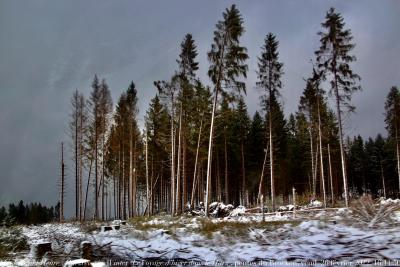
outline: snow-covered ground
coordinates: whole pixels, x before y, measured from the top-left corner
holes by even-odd
[[[97,248],[106,249],[110,255],[121,260],[141,262],[142,260],[174,264],[173,260],[194,263],[213,265],[220,263],[257,263],[261,265],[273,265],[271,261],[279,261],[283,266],[286,261],[301,263],[318,261],[319,266],[334,265],[339,262],[366,263],[375,264],[382,260],[400,260],[400,214],[396,212],[390,215],[392,220],[381,222],[371,227],[359,220],[355,220],[348,209],[330,209],[326,210],[316,210],[311,213],[297,212],[295,219],[292,213],[267,214],[263,223],[261,214],[257,213],[243,215],[244,212],[237,212],[228,217],[208,219],[188,216],[172,217],[167,215],[133,220],[119,230],[100,232],[100,224],[84,227],[73,223],[57,224],[49,224],[23,227],[23,233],[28,239],[29,243],[48,241],[52,242],[53,250],[63,254],[66,259],[73,259],[79,256],[79,245],[82,240],[90,241]],[[29,262],[29,254],[17,261],[17,266],[26,266]],[[2,262],[0,266],[13,266]],[[393,266],[397,262],[390,262]],[[100,260],[106,261],[104,257]]]

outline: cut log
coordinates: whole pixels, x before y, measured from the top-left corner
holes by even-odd
[[[46,253],[52,251],[51,242],[40,242],[42,243],[37,243],[31,244],[30,251],[30,255],[33,259],[37,260],[41,260]]]
[[[93,249],[92,244],[88,241],[82,241],[80,245],[81,252],[81,256],[83,259],[92,260],[93,260]]]

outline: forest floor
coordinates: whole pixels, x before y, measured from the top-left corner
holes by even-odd
[[[94,245],[94,260],[109,264],[100,266],[166,265],[170,266],[201,265],[213,266],[217,265],[286,266],[306,266],[363,265],[400,266],[400,213],[397,208],[387,213],[381,212],[388,209],[365,207],[360,210],[339,208],[323,210],[317,209],[296,212],[295,218],[291,212],[279,212],[266,215],[263,222],[261,213],[247,213],[240,216],[229,216],[222,218],[206,218],[202,217],[161,215],[131,219],[118,230],[102,232],[100,228],[104,223],[96,222],[81,224],[76,223],[48,224],[33,226],[19,226],[20,235],[30,244],[46,241],[52,242],[52,252],[47,257],[47,265],[60,266],[68,259],[80,258],[79,248],[82,241],[88,241]],[[0,261],[0,266],[40,266],[39,262],[33,263],[28,250],[8,255],[8,261]]]

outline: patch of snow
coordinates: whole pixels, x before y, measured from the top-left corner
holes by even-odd
[[[396,205],[400,204],[400,199],[394,199],[388,198],[390,199],[381,198],[380,200],[380,204],[385,205],[389,205],[394,204]]]
[[[243,206],[238,206],[238,207],[232,210],[229,215],[231,217],[241,216],[245,214],[246,210],[247,209]]]
[[[315,200],[313,199],[308,206],[309,207],[319,208],[323,206],[323,203],[321,201]]]

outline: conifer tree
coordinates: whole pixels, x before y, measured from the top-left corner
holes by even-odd
[[[208,205],[211,199],[211,173],[213,140],[214,130],[214,118],[217,106],[218,95],[226,89],[233,89],[240,93],[245,89],[245,84],[237,79],[241,77],[246,77],[247,67],[244,63],[248,57],[246,48],[241,46],[239,40],[244,31],[243,22],[241,15],[235,5],[233,5],[223,13],[223,20],[219,21],[216,25],[213,42],[211,49],[208,53],[208,57],[210,64],[208,74],[214,86],[213,95],[214,98],[211,119],[208,155],[205,206],[206,215],[208,215]]]
[[[265,95],[262,96],[262,105],[267,113],[268,132],[267,136],[269,141],[270,176],[272,209],[275,210],[275,165],[274,150],[275,152],[274,135],[280,134],[273,131],[274,115],[280,116],[278,114],[281,110],[276,98],[280,96],[279,90],[282,88],[281,76],[283,75],[283,64],[279,60],[279,56],[278,47],[279,43],[274,34],[270,33],[266,36],[262,50],[261,55],[258,59],[258,73],[257,71],[258,79],[257,86],[263,90],[265,90]]]
[[[335,96],[336,110],[338,120],[340,149],[342,173],[346,208],[348,205],[348,189],[345,162],[345,153],[343,139],[342,115],[344,111],[343,108],[347,108],[349,112],[354,111],[355,108],[350,104],[351,97],[354,92],[362,89],[356,82],[361,78],[350,68],[350,63],[356,60],[355,56],[349,54],[355,45],[351,42],[353,38],[350,30],[345,28],[344,20],[340,13],[336,12],[334,8],[330,8],[326,15],[325,21],[321,25],[326,31],[319,32],[321,46],[315,53],[317,57],[318,66],[322,71],[324,79],[329,79],[330,83],[330,91]]]
[[[235,133],[239,143],[239,148],[241,167],[241,175],[242,177],[240,191],[240,203],[245,206],[246,200],[246,163],[247,155],[245,155],[245,149],[248,138],[249,131],[250,125],[250,119],[248,115],[247,107],[242,96],[238,101],[236,109],[234,112],[235,120],[234,118],[233,132]]]
[[[188,144],[187,140],[188,136],[188,125],[191,115],[192,99],[194,95],[194,91],[196,72],[198,69],[198,62],[196,62],[197,50],[196,46],[191,34],[187,34],[181,44],[181,52],[177,61],[179,68],[178,72],[179,76],[180,87],[178,96],[179,108],[179,121],[178,144],[177,189],[177,212],[180,213],[183,211],[183,207],[187,204],[188,195],[187,180],[187,164]]]

